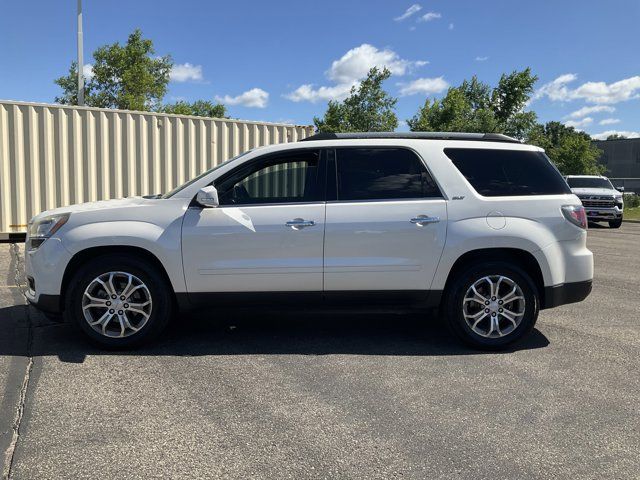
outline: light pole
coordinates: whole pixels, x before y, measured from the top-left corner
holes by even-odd
[[[77,0],[77,66],[77,77],[78,87],[77,102],[79,106],[84,106],[84,84],[83,69],[84,65],[83,58],[83,41],[82,18],[82,0]]]

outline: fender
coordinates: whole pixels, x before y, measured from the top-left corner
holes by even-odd
[[[485,217],[478,217],[449,222],[446,244],[432,284],[432,290],[444,290],[450,272],[457,260],[467,253],[477,250],[506,248],[524,251],[533,255],[538,262],[545,286],[555,284],[549,259],[541,250],[557,241],[552,232],[539,222],[517,217],[505,217],[505,227],[498,230],[489,227]]]
[[[77,226],[65,232],[63,245],[72,256],[86,249],[97,247],[131,246],[146,250],[155,256],[164,267],[172,286],[174,292],[185,292],[186,288],[182,266],[181,243],[181,231],[182,215],[166,226],[160,226],[149,222],[128,220],[92,223]]]

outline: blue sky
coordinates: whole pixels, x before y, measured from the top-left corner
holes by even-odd
[[[394,73],[385,88],[399,98],[397,112],[400,119],[410,118],[426,98],[441,97],[448,87],[474,75],[494,85],[501,73],[530,66],[539,77],[536,96],[530,107],[537,112],[541,121],[560,120],[595,135],[611,131],[640,133],[640,4],[639,0],[579,1],[550,0],[524,1],[387,0],[302,2],[298,1],[110,1],[84,0],[85,63],[91,63],[91,52],[100,45],[124,40],[137,27],[153,40],[158,54],[171,54],[177,66],[165,100],[223,99],[232,117],[307,124],[324,112],[328,98],[341,98],[371,65],[388,65]],[[65,73],[76,54],[75,0],[4,2],[0,3],[0,98],[51,103],[59,90],[52,80]]]

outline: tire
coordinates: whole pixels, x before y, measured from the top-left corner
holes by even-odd
[[[107,348],[131,348],[151,341],[159,335],[168,323],[173,311],[173,293],[164,277],[156,267],[132,255],[126,254],[102,255],[91,260],[78,270],[69,284],[71,288],[65,296],[65,319],[79,328],[94,343]],[[100,321],[93,326],[89,322]],[[122,301],[123,293],[127,296]]]
[[[610,228],[620,228],[622,224],[622,218],[618,219],[611,221],[608,222]]]
[[[507,262],[497,261],[490,261],[471,265],[455,277],[448,287],[444,299],[444,308],[448,325],[455,335],[466,344],[479,349],[496,350],[502,349],[520,340],[532,331],[539,313],[539,293],[531,277],[519,267]],[[493,297],[489,292],[494,288],[498,285],[498,294]],[[472,285],[480,296],[473,293]],[[494,287],[489,286],[489,280],[493,283]],[[501,298],[504,303],[500,304]]]

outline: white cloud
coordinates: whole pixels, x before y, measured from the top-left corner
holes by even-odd
[[[324,86],[314,89],[312,84],[306,84],[300,86],[295,90],[283,96],[284,97],[295,102],[308,101],[315,103],[319,101],[337,100],[341,100],[347,97],[351,88],[352,84],[341,84],[329,87]]]
[[[599,123],[599,125],[609,125],[616,124],[621,122],[621,120],[616,118],[608,118],[601,120]]]
[[[229,105],[239,105],[247,107],[264,108],[268,105],[269,93],[259,88],[254,88],[234,97],[227,95],[223,97],[217,96],[215,97],[216,101]]]
[[[87,64],[83,65],[83,75],[85,79],[89,79],[93,78],[94,74],[92,69],[92,65],[90,64]]]
[[[590,103],[612,104],[637,98],[640,98],[640,76],[635,76],[608,84],[604,82],[588,82],[581,85],[574,89],[570,88],[566,85],[577,80],[577,75],[573,74],[564,74],[557,78],[551,82],[544,85],[536,92],[535,98],[540,98],[546,96],[553,101],[570,101],[576,99],[583,99]]]
[[[537,99],[546,96],[553,101],[564,101],[569,99],[569,90],[566,85],[567,84],[577,79],[577,75],[573,74],[564,74],[550,82],[544,85],[535,93],[534,98]]]
[[[380,50],[369,44],[363,44],[358,47],[351,49],[339,59],[332,62],[330,69],[326,73],[326,77],[338,83],[349,83],[364,78],[370,69],[375,66],[388,68],[392,74],[401,76],[413,69],[427,64],[429,62],[423,61],[411,61],[400,58],[398,54],[392,50],[387,48]]]
[[[429,12],[419,17],[418,21],[424,22],[428,22],[437,19],[439,19],[443,16],[439,13],[435,12]]]
[[[610,130],[600,133],[591,135],[593,139],[600,140],[604,140],[611,135],[618,134],[616,135],[621,135],[628,138],[640,138],[640,132],[630,131],[624,131]]]
[[[489,57],[487,56],[477,56],[476,58],[475,56],[475,61],[479,62],[483,62],[489,59]]]
[[[606,112],[611,113],[615,111],[615,107],[600,105],[598,106],[583,107],[569,114],[564,118],[574,119],[581,118],[593,113]]]
[[[410,17],[421,10],[422,6],[418,4],[413,4],[401,15],[393,19],[396,21],[402,21]]]
[[[593,123],[593,118],[589,117],[586,117],[580,120],[572,120],[565,122],[565,125],[569,127],[573,127],[577,129],[580,129],[589,125]]]
[[[449,23],[448,28],[449,30],[453,30],[454,29],[454,25],[453,23]]]
[[[195,65],[188,63],[178,64],[173,65],[170,73],[170,77],[171,81],[179,82],[196,81],[203,81],[202,69],[202,65]]]
[[[293,91],[283,96],[295,102],[307,101],[314,102],[332,100],[342,100],[348,95],[351,88],[358,85],[360,80],[364,78],[372,67],[388,68],[393,75],[402,76],[412,71],[416,68],[426,65],[427,61],[412,61],[400,58],[399,54],[388,48],[381,50],[369,44],[363,44],[346,52],[340,59],[333,61],[330,68],[325,72],[325,76],[335,84],[333,85],[316,87],[311,84],[303,84]]]
[[[640,85],[640,76],[635,76],[612,83],[608,84],[604,82],[588,82],[577,88],[574,92],[577,98],[584,98],[588,101],[594,103],[602,103],[607,104],[616,103],[639,97]]]
[[[449,84],[445,81],[443,77],[439,77],[435,78],[419,78],[408,83],[400,83],[397,85],[401,86],[399,93],[403,96],[418,94],[423,94],[427,95],[441,92],[448,88]]]

